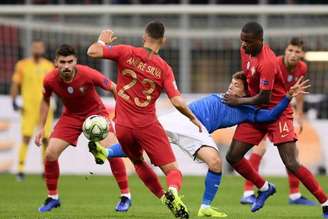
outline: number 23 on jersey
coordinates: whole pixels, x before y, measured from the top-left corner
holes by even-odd
[[[134,97],[133,101],[137,107],[147,107],[151,101],[152,97],[151,94],[155,91],[156,85],[157,84],[153,81],[149,79],[146,78],[142,80],[142,84],[146,86],[148,83],[148,86],[149,88],[142,91],[146,98],[146,100],[142,101],[137,97]],[[130,77],[132,79],[129,83],[124,86],[118,91],[118,95],[127,101],[130,101],[131,97],[128,95],[126,91],[130,89],[137,84],[137,73],[130,69],[124,69],[122,72],[123,75],[126,76]]]

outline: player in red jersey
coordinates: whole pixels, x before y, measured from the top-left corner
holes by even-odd
[[[152,192],[155,195],[163,201],[176,217],[185,218],[189,217],[187,209],[177,194],[182,184],[182,176],[177,166],[176,160],[164,130],[156,117],[155,104],[162,90],[165,90],[172,103],[177,109],[191,120],[201,130],[201,126],[196,118],[188,108],[181,97],[176,85],[173,73],[171,68],[158,54],[159,49],[165,41],[165,27],[161,22],[153,21],[147,24],[143,38],[144,43],[143,47],[135,47],[127,45],[118,45],[114,46],[110,45],[116,38],[111,30],[105,30],[100,34],[98,42],[91,45],[88,50],[88,55],[95,58],[101,58],[110,59],[116,61],[118,65],[118,71],[116,109],[116,125],[115,125],[117,137],[124,151],[134,164],[136,172],[143,182]],[[156,175],[149,165],[143,159],[143,151],[145,151],[154,165],[159,166],[166,176],[167,183],[169,188],[167,192],[164,191]]]
[[[286,168],[296,176],[318,200],[323,205],[323,216],[328,219],[328,202],[327,197],[320,185],[309,170],[297,161],[296,136],[293,126],[293,117],[291,108],[289,106],[282,114],[278,120],[272,123],[264,124],[255,124],[245,123],[238,125],[236,130],[229,150],[226,156],[227,161],[231,164],[234,169],[245,178],[253,182],[259,190],[258,196],[252,206],[251,211],[254,212],[262,208],[268,197],[274,194],[276,190],[274,185],[266,181],[256,172],[247,159],[244,158],[245,153],[255,145],[259,144],[265,135],[277,146],[281,158]],[[242,68],[247,78],[248,85],[249,97],[240,98],[226,94],[225,101],[232,105],[251,104],[255,104],[261,107],[271,108],[275,104],[285,95],[286,91],[280,68],[275,55],[268,45],[263,43],[263,29],[261,25],[255,22],[249,22],[243,26],[240,37],[241,41],[241,54]]]
[[[306,63],[301,60],[304,55],[304,43],[300,38],[295,37],[290,40],[287,47],[286,47],[284,56],[277,57],[278,62],[280,69],[282,73],[282,77],[286,86],[286,90],[289,90],[291,86],[293,86],[300,77],[305,77],[308,68]],[[309,200],[305,197],[301,195],[299,187],[299,181],[297,177],[287,170],[288,175],[289,187],[289,204],[308,205],[310,206],[315,205],[315,202]],[[266,144],[262,143],[253,149],[252,153],[249,158],[249,162],[250,162],[254,169],[258,171],[261,160],[266,150]],[[300,95],[295,98],[296,101],[294,113],[296,124],[299,130],[299,134],[302,130],[303,114],[303,110],[304,96]],[[250,181],[245,181],[244,188],[244,194],[240,201],[242,205],[243,204],[253,204],[256,198],[254,194],[253,187],[253,183]]]
[[[107,111],[95,89],[97,87],[116,93],[115,84],[99,72],[87,66],[77,64],[77,58],[74,49],[68,45],[63,45],[57,50],[55,63],[57,68],[48,74],[43,81],[43,98],[40,109],[40,129],[35,139],[35,143],[39,145],[44,134],[44,130],[46,119],[48,113],[50,96],[54,93],[61,99],[65,107],[64,111],[52,132],[46,152],[45,165],[45,180],[48,191],[48,197],[43,205],[39,209],[40,212],[45,212],[60,206],[57,189],[59,174],[59,166],[58,159],[62,152],[70,145],[76,146],[78,138],[82,131],[82,124],[87,117],[94,114],[108,117]],[[123,161],[120,159],[109,159],[113,175],[114,175],[121,190],[121,193],[129,198],[129,193],[127,177]],[[126,202],[125,212],[131,204],[123,197],[118,204],[115,210],[121,210],[122,201]],[[113,132],[108,135],[113,137]]]

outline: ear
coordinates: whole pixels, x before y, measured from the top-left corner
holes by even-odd
[[[161,43],[164,44],[165,44],[167,39],[165,35],[161,40]]]

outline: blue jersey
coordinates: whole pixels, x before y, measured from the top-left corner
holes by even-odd
[[[230,127],[239,124],[243,122],[270,122],[276,120],[288,105],[290,100],[286,97],[281,100],[279,104],[270,110],[266,109],[258,109],[254,106],[248,105],[230,106],[223,102],[222,94],[212,94],[205,97],[195,101],[189,104],[189,108],[203,125],[205,126],[209,133],[221,128]]]

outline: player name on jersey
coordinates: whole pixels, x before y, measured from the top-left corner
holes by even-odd
[[[127,64],[128,64],[141,71],[144,72],[148,73],[154,76],[155,78],[160,79],[162,74],[161,70],[158,68],[148,64],[149,63],[141,62],[143,61],[139,58],[133,57],[129,57],[131,58],[127,59]]]

